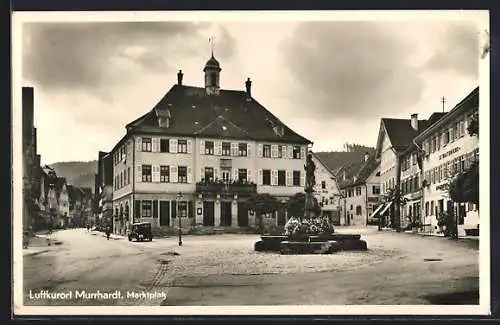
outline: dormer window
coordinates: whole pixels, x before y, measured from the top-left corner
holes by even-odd
[[[280,137],[283,137],[284,133],[284,127],[282,125],[278,125],[273,127],[273,130],[276,135]]]
[[[162,109],[156,109],[156,115],[158,120],[158,124],[160,126],[158,127],[167,128],[170,126],[170,122],[171,114],[169,109],[164,110]]]
[[[169,123],[170,121],[168,117],[160,117],[158,118],[159,126],[163,128],[167,128],[169,127]]]

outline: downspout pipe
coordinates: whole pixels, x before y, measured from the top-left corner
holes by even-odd
[[[132,195],[131,210],[133,210],[128,212],[132,214],[132,223],[135,223],[135,217],[136,219],[135,213],[136,209],[135,204],[135,184],[136,180],[135,173],[136,168],[135,167],[135,154],[136,150],[135,145],[136,147],[136,141],[134,137],[131,137],[132,141],[132,172],[133,175],[132,180]]]

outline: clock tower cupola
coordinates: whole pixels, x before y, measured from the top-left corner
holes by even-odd
[[[205,75],[205,89],[207,95],[218,95],[220,88],[220,74],[221,68],[219,62],[214,58],[213,42],[214,42],[213,38],[210,38],[211,48],[211,57],[207,62],[203,70]]]

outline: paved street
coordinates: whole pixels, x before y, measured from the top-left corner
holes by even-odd
[[[293,304],[478,304],[479,275],[477,242],[462,240],[457,242],[442,238],[426,237],[410,234],[364,230],[362,236],[370,249],[366,252],[342,252],[331,255],[283,255],[253,252],[253,245],[259,235],[186,236],[182,247],[177,247],[177,238],[159,238],[149,243],[130,243],[124,238],[107,241],[100,233],[88,233],[85,229],[59,231],[54,237],[63,243],[42,254],[24,257],[25,305],[114,305],[258,305]],[[29,298],[29,290],[33,293],[45,290],[60,292],[80,290],[110,292],[118,289],[123,295],[122,299],[87,299],[77,298],[53,300]],[[127,292],[162,293],[148,296],[125,297]],[[339,229],[338,232],[358,232],[354,229]]]

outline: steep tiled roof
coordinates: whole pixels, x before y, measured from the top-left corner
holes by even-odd
[[[416,131],[412,128],[410,119],[382,118],[382,122],[385,127],[388,136],[393,148],[397,151],[401,152],[408,148],[407,147],[411,145],[414,138],[428,127],[445,115],[445,113],[433,113],[428,120],[418,120],[418,131]]]
[[[57,177],[55,184],[55,187],[57,195],[59,196],[64,185],[65,183],[66,185],[66,178],[62,177]]]
[[[374,171],[378,166],[380,162],[375,159],[372,154],[367,161],[362,160],[349,165],[344,166],[337,176],[337,181],[341,189],[347,188],[352,186],[364,184],[367,179]],[[345,180],[343,174],[345,170]]]
[[[343,167],[362,161],[365,155],[365,151],[344,151],[342,152],[316,152],[315,155],[336,175],[340,172]],[[368,154],[374,154],[374,148],[367,148]]]
[[[322,159],[317,153],[313,152],[312,153],[312,154],[323,166],[327,171],[331,173],[334,178],[336,175],[336,173],[331,169],[330,168]]]
[[[225,137],[238,139],[240,138],[280,142],[305,143],[311,142],[290,129],[253,98],[249,100],[246,92],[234,90],[220,90],[219,95],[207,96],[204,88],[181,85],[174,85],[162,99],[156,104],[152,110],[127,125],[127,132],[132,133],[154,133],[170,135],[190,136],[198,134],[208,137]],[[158,123],[157,115],[165,116],[170,114],[171,120],[168,128],[161,128]],[[276,126],[284,128],[282,133],[274,131]]]

